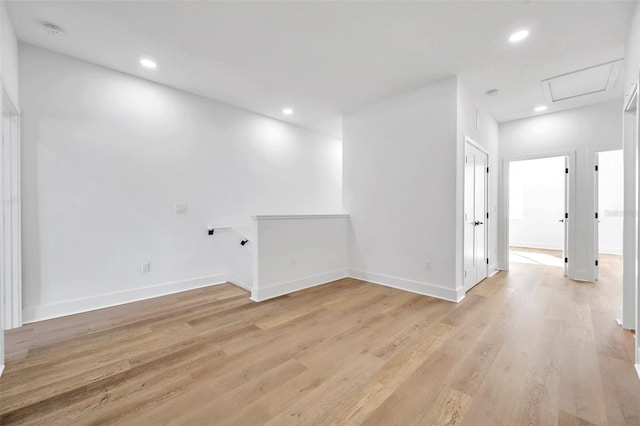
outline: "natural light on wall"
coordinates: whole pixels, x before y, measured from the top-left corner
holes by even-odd
[[[93,89],[96,97],[95,101],[100,104],[108,115],[121,117],[127,125],[135,118],[136,122],[149,125],[148,130],[153,131],[167,130],[177,118],[179,113],[175,104],[169,97],[166,90],[161,90],[152,83],[123,78],[96,85]]]
[[[292,156],[294,138],[289,129],[284,123],[274,120],[268,118],[264,118],[252,123],[249,130],[251,133],[250,139],[254,141],[256,151],[264,154],[266,159],[272,162],[288,161]]]

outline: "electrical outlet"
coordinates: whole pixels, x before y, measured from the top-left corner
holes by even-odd
[[[290,262],[291,266],[291,267],[295,267],[296,265],[296,260],[295,258],[291,258]]]
[[[141,272],[144,273],[149,273],[150,271],[150,262],[144,262],[143,264],[142,262]]]
[[[178,214],[186,214],[188,210],[188,205],[185,203],[179,203],[175,204],[175,212]]]
[[[429,270],[429,272],[432,268],[432,262],[429,258],[429,260],[426,260],[425,264],[426,270]]]

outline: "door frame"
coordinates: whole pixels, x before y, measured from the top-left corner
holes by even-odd
[[[467,287],[465,275],[464,277],[465,269],[464,254],[466,243],[464,236],[465,222],[464,217],[464,213],[466,210],[465,198],[466,190],[466,166],[463,173],[463,208],[462,212],[463,234],[463,248],[462,246],[463,258],[462,265],[463,289],[465,293],[472,289],[472,288],[479,283],[476,283]],[[469,136],[466,134],[464,138],[465,142],[464,156],[466,157],[467,153],[467,146],[469,145],[479,150],[487,156],[487,167],[489,167],[490,161],[490,155],[488,150],[479,144]],[[484,176],[485,195],[484,200],[485,208],[485,212],[489,212],[489,199],[490,195],[489,186],[489,171]],[[485,253],[487,257],[489,254],[489,225],[491,218],[485,218],[484,229],[485,239],[484,237]],[[486,267],[487,277],[489,277],[489,265],[485,263],[484,264],[485,269]]]
[[[568,249],[567,277],[572,279],[575,275],[575,262],[571,261],[575,247],[576,221],[572,219],[572,212],[576,212],[576,193],[575,189],[576,181],[576,150],[563,150],[536,154],[529,154],[516,156],[506,157],[501,160],[501,187],[499,205],[499,214],[498,218],[499,224],[498,249],[498,261],[499,269],[504,270],[509,270],[509,186],[510,162],[559,157],[568,157],[568,175],[569,183],[568,185],[569,193],[564,195],[568,200],[567,206],[569,215],[568,228],[568,236],[565,237],[565,245]]]
[[[621,326],[626,329],[635,329],[634,348],[636,373],[640,379],[640,338],[638,334],[640,326],[640,284],[637,269],[640,265],[640,218],[637,211],[639,199],[638,190],[640,186],[640,78],[635,78],[634,87],[624,108],[623,117],[623,150],[625,169],[624,183],[625,213],[623,220],[623,278],[622,313]],[[628,128],[633,128],[632,138],[627,132]],[[626,202],[629,195],[630,201]]]
[[[4,89],[2,95],[2,139],[0,160],[2,164],[0,171],[0,194],[2,198],[2,209],[0,217],[0,233],[2,244],[0,251],[0,265],[2,272],[0,279],[0,289],[3,308],[3,326],[5,330],[22,326],[22,279],[21,238],[21,161],[20,157],[21,147],[20,111]],[[8,146],[5,146],[4,138],[6,119],[10,124]]]
[[[638,285],[636,277],[636,267],[638,263],[638,237],[637,196],[638,185],[637,176],[639,148],[638,140],[640,136],[640,99],[639,87],[640,83],[637,79],[635,85],[623,109],[623,146],[624,168],[624,187],[623,248],[622,307],[621,317],[618,321],[623,328],[631,330],[635,328],[640,319],[640,315],[636,308],[640,303],[638,299]],[[637,353],[636,363],[640,363],[640,350],[636,349]],[[633,135],[628,133],[628,128],[634,128]]]

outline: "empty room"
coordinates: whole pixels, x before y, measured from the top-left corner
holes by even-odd
[[[640,343],[635,335],[640,319],[639,127],[640,1],[236,1],[126,0],[34,1],[0,0],[0,79],[2,102],[0,169],[0,424],[46,425],[640,425]]]

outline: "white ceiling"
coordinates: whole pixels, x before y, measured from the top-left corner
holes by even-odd
[[[19,39],[32,44],[281,119],[340,137],[341,115],[380,99],[457,73],[500,123],[532,115],[532,107],[546,102],[540,80],[621,58],[635,1],[610,1],[534,2],[530,1],[370,2],[297,2],[91,1],[7,1],[8,8]],[[549,112],[623,97],[620,78],[615,90],[549,105]],[[526,27],[532,32],[529,38],[517,45],[506,41],[512,31]],[[38,24],[39,20],[52,22],[66,30],[65,36],[50,36]],[[140,55],[149,55],[158,61],[157,71],[142,70],[138,62]],[[282,107],[291,106],[296,110],[292,117],[283,117]],[[498,96],[487,97],[485,91],[499,88]]]

